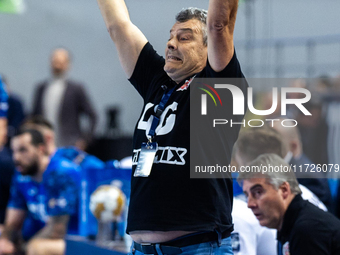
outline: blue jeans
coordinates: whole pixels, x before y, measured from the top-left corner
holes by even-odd
[[[212,254],[217,255],[233,255],[231,241],[231,237],[227,237],[229,238],[222,239],[221,242],[221,246],[219,246],[217,241],[213,241],[204,243],[182,247],[181,249],[183,252],[179,255],[208,255]],[[141,252],[133,249],[133,244],[132,246],[129,255],[142,255],[145,254]],[[158,252],[159,255],[163,255],[162,251],[161,250],[156,248]]]

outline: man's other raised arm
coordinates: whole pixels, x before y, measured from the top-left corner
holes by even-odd
[[[209,63],[214,71],[218,72],[223,70],[227,66],[231,59],[234,53],[233,35],[236,19],[237,10],[238,6],[238,0],[210,0],[209,5],[207,22],[208,36],[208,59]]]
[[[127,77],[130,78],[133,72],[140,53],[143,48],[147,42],[147,40],[143,33],[131,22],[127,8],[124,0],[97,0],[99,6],[106,25],[108,31],[112,39],[116,46],[121,64],[125,72]]]

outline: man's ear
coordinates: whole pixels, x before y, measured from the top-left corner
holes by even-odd
[[[38,146],[39,152],[43,155],[48,155],[47,146],[44,144],[39,144]]]
[[[279,189],[281,192],[283,199],[287,199],[290,194],[291,194],[291,190],[290,185],[288,182],[284,182],[280,185]]]
[[[52,141],[54,140],[54,134],[50,133],[45,132],[47,133],[44,135],[44,137],[46,144],[48,144]]]
[[[291,141],[289,145],[289,150],[295,155],[296,152],[298,148],[298,144],[297,141]]]

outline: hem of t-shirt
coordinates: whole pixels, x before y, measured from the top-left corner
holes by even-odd
[[[128,233],[135,231],[160,231],[164,232],[169,231],[213,231],[217,229],[222,230],[223,233],[228,232],[232,233],[233,229],[233,225],[225,225],[219,226],[208,224],[202,224],[190,225],[184,226],[186,225],[176,226],[172,225],[164,226],[160,227],[160,224],[152,224],[152,225],[148,223],[147,225],[141,224],[139,223],[138,225],[130,228],[129,226],[126,230],[127,235]]]
[[[18,209],[22,210],[27,211],[27,208],[17,206],[8,204],[7,207],[8,208]]]

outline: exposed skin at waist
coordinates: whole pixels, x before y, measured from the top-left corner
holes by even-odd
[[[142,243],[159,243],[166,242],[185,235],[196,232],[197,231],[165,231],[167,232],[159,231],[133,231],[129,233],[131,237],[136,243],[144,244]]]

